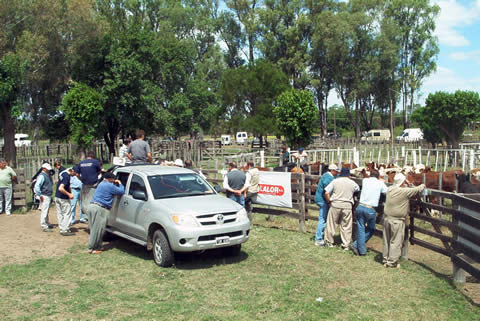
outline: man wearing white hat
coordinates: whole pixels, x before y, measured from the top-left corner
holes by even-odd
[[[34,187],[34,192],[36,196],[40,199],[40,210],[41,208],[40,223],[41,227],[44,232],[51,232],[53,231],[50,226],[48,218],[48,214],[51,201],[53,193],[53,180],[51,174],[52,168],[50,164],[44,163],[41,168],[42,170],[37,179],[36,183]]]
[[[328,171],[323,174],[320,179],[317,188],[315,196],[315,202],[319,207],[319,216],[317,228],[315,236],[315,246],[325,246],[325,242],[323,239],[323,235],[326,225],[329,208],[329,204],[325,198],[325,187],[330,184],[333,180],[338,174],[338,167],[334,164],[330,164],[328,167]]]
[[[383,240],[383,262],[385,267],[399,267],[398,261],[401,255],[402,245],[404,240],[405,224],[405,220],[408,216],[409,202],[410,198],[421,193],[425,189],[425,185],[423,184],[416,187],[404,187],[408,182],[404,174],[397,173],[394,178],[394,184],[388,188],[386,196],[386,201],[384,209]]]

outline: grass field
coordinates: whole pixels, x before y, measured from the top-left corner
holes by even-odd
[[[0,314],[2,320],[14,319],[27,320],[39,319],[192,320],[479,320],[480,309],[472,304],[449,281],[412,262],[402,262],[401,269],[385,269],[380,263],[380,253],[371,252],[365,257],[356,257],[337,248],[330,249],[314,247],[311,233],[304,234],[283,228],[272,228],[255,224],[251,234],[251,238],[243,247],[240,257],[225,257],[222,251],[180,256],[175,268],[158,268],[144,248],[122,240],[114,240],[112,249],[96,256],[85,253],[85,244],[77,244],[66,256],[37,260],[25,265],[7,265],[0,270]],[[254,219],[261,224],[265,221],[265,216],[259,216]]]

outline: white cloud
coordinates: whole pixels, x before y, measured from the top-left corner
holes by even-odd
[[[480,64],[480,50],[476,50],[474,51],[467,52],[463,51],[455,52],[449,55],[449,58],[456,61],[470,61],[470,60]]]
[[[470,90],[480,92],[480,76],[469,78],[457,74],[455,70],[439,66],[436,73],[431,75],[430,77],[426,79],[422,88],[422,96],[420,99],[419,103],[423,104],[428,94],[437,92],[438,91],[454,92],[458,90]]]
[[[478,20],[480,20],[480,0],[477,0],[476,5],[472,3],[471,7],[463,6],[455,0],[438,0],[434,2],[440,6],[441,10],[436,22],[436,29],[435,33],[438,37],[440,42],[445,45],[457,47],[466,46],[470,45],[470,40],[463,36],[456,28],[473,25]]]

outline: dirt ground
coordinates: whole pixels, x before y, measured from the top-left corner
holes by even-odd
[[[0,216],[0,241],[2,245],[0,248],[0,266],[13,263],[26,263],[39,258],[46,258],[65,255],[72,246],[77,244],[85,246],[85,251],[87,251],[88,234],[88,225],[83,223],[77,223],[71,227],[72,232],[76,232],[74,236],[64,236],[60,235],[57,223],[56,211],[53,205],[49,212],[49,222],[55,226],[54,232],[43,232],[40,226],[40,210],[31,211],[25,214],[13,214],[9,216],[2,214]],[[77,219],[79,217],[77,212]]]
[[[74,236],[64,236],[60,235],[57,225],[56,211],[53,205],[49,212],[49,222],[55,226],[54,232],[49,233],[43,232],[40,226],[40,211],[36,209],[25,214],[0,215],[0,242],[3,246],[0,249],[0,267],[9,264],[23,264],[41,258],[48,258],[54,256],[62,256],[68,253],[69,249],[77,245],[84,248],[87,252],[88,235],[88,224],[82,223],[77,223],[71,227],[72,232],[76,232]],[[452,265],[449,258],[448,258],[416,245],[409,247],[409,260],[421,265],[426,269],[440,277],[451,279],[452,271]],[[480,281],[467,275],[467,282],[464,286],[460,286],[461,291],[476,304],[480,304]],[[380,254],[382,250],[382,239],[374,236],[367,246]],[[77,220],[79,215],[77,212]]]

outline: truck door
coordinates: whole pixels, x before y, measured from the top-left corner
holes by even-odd
[[[150,207],[148,204],[148,196],[145,183],[142,177],[136,174],[132,174],[128,190],[125,195],[121,198],[118,211],[116,223],[121,231],[125,233],[136,237],[143,240],[146,240],[145,225],[145,219],[147,215],[150,215]],[[135,199],[133,196],[134,191],[141,191],[147,196],[147,200],[143,200]]]
[[[118,196],[114,197],[114,199],[110,213],[107,220],[107,226],[111,226],[115,227],[118,214],[118,213],[121,209],[119,205],[123,202],[123,198],[126,196],[124,195],[120,196]],[[118,172],[116,173],[117,179],[121,180],[123,187],[124,185],[126,192],[127,190],[127,185],[130,174],[129,172]]]

